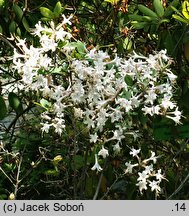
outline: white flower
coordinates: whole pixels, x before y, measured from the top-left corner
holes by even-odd
[[[131,162],[128,163],[127,161],[125,164],[127,167],[126,171],[125,169],[125,174],[128,173],[132,173],[133,167],[139,166],[138,165],[138,163],[134,164],[131,164]]]
[[[175,122],[176,126],[178,124],[182,124],[180,121],[181,117],[179,116],[173,116],[175,117],[166,115],[167,118],[171,119]]]
[[[143,172],[147,174],[151,174],[153,171],[153,164],[152,164],[148,166],[145,166],[145,170]]]
[[[104,159],[108,156],[109,156],[108,150],[104,148],[103,144],[102,147],[102,149],[98,152],[98,156],[102,156]]]
[[[160,182],[162,179],[166,179],[165,178],[161,173],[161,169],[159,169],[157,173],[155,175],[156,179]]]
[[[176,111],[166,113],[168,114],[175,115],[173,116],[166,115],[166,117],[172,119],[174,121],[175,121],[176,124],[181,124],[180,120],[182,115],[181,116],[182,112],[178,110],[178,106],[175,110]]]
[[[64,121],[65,123],[64,119],[59,118],[55,118],[53,123],[51,124],[54,126],[55,130],[55,132],[59,134],[60,135],[61,135],[63,130],[65,127]]]
[[[137,181],[146,181],[146,180],[149,176],[144,170],[141,174],[141,172],[138,172],[139,178],[138,177]]]
[[[72,24],[70,20],[73,16],[71,14],[67,19],[66,16],[64,14],[62,15],[63,19],[62,25],[68,24],[71,25]]]
[[[93,170],[102,171],[103,170],[100,165],[99,166],[97,154],[95,154],[95,163],[93,167],[90,169]]]
[[[130,156],[131,155],[134,157],[138,156],[139,152],[140,154],[141,149],[135,150],[137,149],[132,148],[130,152]]]
[[[42,123],[40,124],[44,127],[41,128],[42,132],[43,134],[43,132],[48,133],[50,128],[52,125],[53,124],[46,123]]]
[[[155,99],[156,101],[157,95],[154,91],[155,90],[151,89],[147,92],[148,94],[143,96],[146,98],[145,102],[146,104],[150,103],[152,106],[154,102]]]
[[[123,135],[123,131],[120,127],[119,129],[114,131],[114,135],[113,135],[112,139],[117,139],[115,140],[122,141],[120,140],[126,137]]]
[[[178,76],[174,75],[170,70],[167,74],[169,79],[171,82],[175,82],[175,81],[177,77]]]
[[[132,106],[132,101],[130,100],[128,100],[124,98],[119,98],[117,99],[116,100],[116,104],[118,104],[125,109],[125,112],[128,112],[133,109]]]
[[[170,96],[166,95],[165,95],[161,102],[161,106],[166,110],[169,108],[172,109],[177,105],[170,100],[172,98]]]
[[[149,181],[149,186],[151,187],[151,191],[154,191],[155,189],[156,194],[160,194],[158,193],[162,190],[161,189],[159,185],[159,181],[152,180],[154,181]]]
[[[138,186],[139,186],[140,193],[142,194],[143,190],[147,190],[147,181],[145,180],[141,181],[140,181],[135,185]]]
[[[122,148],[120,147],[119,142],[119,141],[114,145],[113,146],[113,151],[116,153],[114,154],[119,154]]]
[[[96,143],[98,138],[98,137],[97,133],[93,134],[90,134],[90,142],[92,143]]]
[[[157,160],[158,156],[155,156],[155,152],[151,151],[151,157],[148,159],[149,161],[152,160],[154,164],[158,161]]]

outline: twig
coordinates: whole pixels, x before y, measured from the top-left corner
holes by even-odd
[[[98,196],[101,184],[102,183],[103,173],[104,172],[102,171],[99,179],[97,187],[95,193],[93,197],[93,200],[96,200]],[[103,167],[103,170],[105,169],[107,162],[107,158]]]
[[[15,186],[14,182],[11,180],[11,179],[2,168],[1,166],[0,169],[2,172],[13,185]]]

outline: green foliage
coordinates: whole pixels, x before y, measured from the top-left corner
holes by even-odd
[[[14,92],[10,92],[8,96],[9,104],[12,109],[19,115],[23,113],[23,108],[22,103],[20,99]]]
[[[1,120],[5,118],[7,114],[7,109],[6,104],[2,96],[0,96],[0,120]]]
[[[59,1],[58,1],[55,6],[53,10],[48,9],[50,8],[45,7],[41,7],[39,8],[41,13],[43,17],[42,16],[42,20],[47,21],[58,18],[64,10],[65,8],[64,9]]]

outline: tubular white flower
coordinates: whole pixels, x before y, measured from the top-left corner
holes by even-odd
[[[108,150],[104,148],[103,144],[102,147],[102,149],[98,152],[98,156],[102,156],[104,159],[108,156],[109,156]]]
[[[99,170],[99,172],[103,170],[99,164],[98,161],[98,157],[96,153],[95,156],[95,163],[93,167],[90,169],[94,171],[95,170],[97,170],[97,173]]]

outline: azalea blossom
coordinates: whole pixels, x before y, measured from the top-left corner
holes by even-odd
[[[138,156],[139,152],[140,154],[141,149],[137,149],[139,150],[132,148],[130,152],[130,156],[131,155],[134,157]]]
[[[141,181],[140,181],[135,185],[139,187],[139,190],[142,195],[143,190],[147,190],[147,181],[145,180]]]
[[[98,157],[96,153],[95,156],[95,163],[93,167],[92,166],[91,170],[95,170],[99,171],[99,172],[103,170],[99,164],[98,161]]]
[[[98,155],[104,157],[102,158],[107,158],[105,157],[109,156],[108,150],[104,148],[103,144],[102,146],[102,148],[98,153]]]
[[[161,191],[161,189],[159,185],[159,181],[152,180],[154,181],[149,181],[149,186],[151,187],[151,191],[154,191],[155,190],[157,196]]]
[[[139,165],[138,163],[134,164],[131,164],[131,162],[128,163],[127,161],[125,164],[127,167],[126,171],[125,169],[125,174],[128,173],[132,173],[133,172],[133,168]]]

